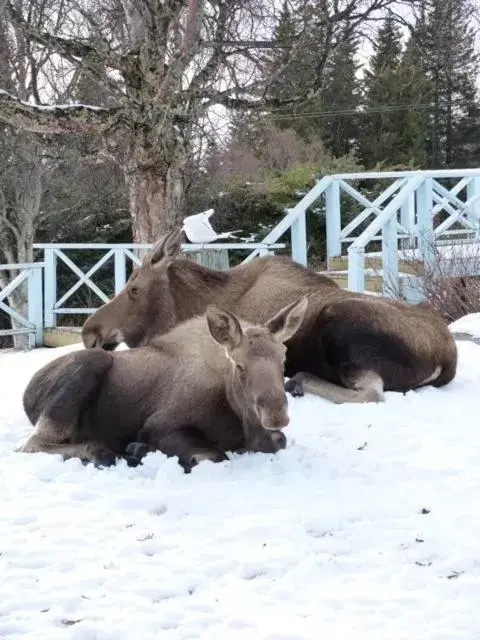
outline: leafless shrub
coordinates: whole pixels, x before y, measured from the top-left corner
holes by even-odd
[[[456,277],[444,277],[435,283],[431,282],[425,287],[427,299],[437,311],[439,311],[448,322],[452,322],[465,315],[471,313],[480,312],[480,278],[477,276]]]
[[[399,271],[408,274],[405,279],[427,303],[431,304],[449,323],[465,315],[471,313],[480,312],[480,244],[478,240],[461,239],[461,240],[432,241],[424,243],[423,257],[429,257],[422,261],[419,249],[402,249],[399,255]],[[402,297],[403,291],[396,283],[392,283],[394,297]]]
[[[319,137],[310,141],[305,141],[293,129],[280,129],[269,123],[259,128],[256,133],[256,137],[254,141],[246,134],[242,135],[237,132],[231,139],[227,147],[221,152],[216,154],[216,166],[209,167],[209,175],[213,177],[228,177],[233,174],[251,181],[264,181],[267,175],[273,172],[282,172],[295,163],[301,163],[314,162],[320,165],[327,159],[332,161]]]

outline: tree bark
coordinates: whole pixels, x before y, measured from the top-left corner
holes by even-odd
[[[181,225],[185,212],[185,177],[186,151],[182,144],[178,144],[175,153],[170,156],[169,163],[165,158],[156,156],[144,146],[137,148],[132,155],[125,172],[126,180],[129,196],[133,238],[134,243],[152,243],[164,234]]]
[[[15,167],[15,172],[4,172],[4,181],[0,190],[0,257],[5,258],[7,263],[33,263],[33,243],[40,212],[44,175],[49,166],[44,159],[41,147],[36,137],[21,132],[10,138],[9,145],[5,147],[6,155],[11,154]],[[9,295],[7,304],[22,317],[28,318],[28,284],[26,280]],[[17,270],[1,272],[0,286],[4,287],[21,272]],[[28,334],[13,335],[14,348],[28,348]],[[10,317],[11,329],[25,328]],[[12,160],[7,156],[7,166]]]

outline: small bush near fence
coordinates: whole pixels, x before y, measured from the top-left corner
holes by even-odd
[[[410,261],[412,268],[412,274],[421,276],[421,283],[420,290],[424,297],[444,318],[448,322],[452,322],[467,314],[480,312],[480,243],[460,240],[447,245],[436,244],[430,249],[433,257],[429,265],[425,266],[412,257]],[[409,249],[405,251],[408,260]]]

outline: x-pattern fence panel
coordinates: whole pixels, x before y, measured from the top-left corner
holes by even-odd
[[[287,231],[291,232],[292,258],[303,264],[307,264],[306,213],[314,204],[317,211],[324,211],[326,222],[327,266],[331,258],[342,257],[342,245],[348,244],[348,289],[363,291],[365,280],[365,248],[372,242],[380,242],[383,278],[388,280],[388,290],[384,287],[385,296],[398,291],[399,278],[398,267],[399,248],[415,249],[421,262],[428,263],[432,261],[435,243],[453,242],[460,237],[476,241],[480,239],[480,169],[376,172],[337,174],[322,177],[316,184],[293,208],[287,209],[286,215],[274,229],[264,238],[264,242],[277,242]],[[254,251],[249,258],[256,257]]]
[[[114,295],[121,291],[127,280],[127,267],[141,265],[142,258],[135,252],[144,253],[151,248],[153,244],[134,244],[122,245],[100,244],[37,244],[33,246],[44,251],[45,276],[44,321],[46,327],[55,327],[58,315],[63,314],[69,315],[78,314],[88,315],[94,312],[98,307],[75,306],[68,306],[73,296],[84,285],[104,304],[112,298],[94,282],[93,277],[98,274],[99,270],[113,260],[113,269]],[[284,248],[285,244],[245,243],[219,243],[214,245],[203,245],[191,244],[181,246],[184,252],[244,250],[257,250],[262,254],[270,254],[276,249]],[[70,250],[81,251],[103,251],[104,253],[88,270],[84,271],[65,253]],[[59,297],[57,296],[58,274],[58,267],[60,262],[67,266],[70,274],[75,274],[77,280]]]
[[[381,215],[385,208],[406,185],[409,180],[406,178],[401,178],[396,180],[378,195],[373,201],[368,198],[360,191],[343,179],[338,180],[338,185],[340,192],[349,196],[356,203],[360,204],[364,209],[342,228],[337,242],[337,253],[342,250],[340,247],[341,243],[347,243],[355,241],[358,236],[354,235],[355,232],[359,233],[367,228],[370,223],[377,217]],[[398,238],[411,239],[414,234],[414,209],[412,209],[412,201],[410,200],[404,204],[401,210],[401,215],[395,220],[396,234]],[[371,240],[382,240],[382,235],[375,235]],[[340,217],[343,212],[339,211]]]
[[[43,340],[42,283],[42,270],[45,264],[40,263],[8,264],[0,265],[0,270],[12,272],[20,271],[0,292],[0,310],[6,314],[13,326],[9,329],[0,330],[0,336],[28,335],[28,342],[30,347],[41,345]],[[27,313],[26,317],[13,308],[9,299],[16,294],[25,283],[27,287]]]
[[[125,247],[112,248],[111,245],[94,245],[73,244],[69,245],[34,245],[44,250],[45,274],[45,302],[44,315],[46,328],[56,326],[56,319],[59,314],[89,314],[95,311],[95,307],[91,308],[69,306],[69,302],[77,291],[84,285],[98,298],[101,303],[107,303],[111,298],[94,282],[93,277],[101,268],[113,259],[113,267],[116,273],[121,263],[125,266]],[[68,250],[80,250],[83,249],[92,249],[105,252],[88,270],[84,271],[64,252]],[[62,296],[57,299],[58,276],[58,266],[59,261],[68,267],[69,273],[75,275],[77,280]]]
[[[399,241],[402,237],[402,231],[407,231],[411,244],[405,245],[416,250],[410,256],[424,265],[431,274],[443,264],[444,258],[437,250],[437,244],[454,243],[454,238],[462,235],[463,241],[478,242],[480,226],[480,170],[463,176],[430,172],[417,172],[401,184],[395,183],[389,188],[391,197],[383,209],[371,211],[377,216],[357,238],[351,238],[352,242],[348,250],[348,288],[359,291],[363,290],[365,273],[365,249],[371,241],[382,239],[382,269],[385,295],[398,296],[400,291],[399,266]],[[439,181],[443,178],[456,179],[456,183],[449,188]],[[409,287],[415,278],[409,277],[404,282]]]
[[[432,195],[432,206],[429,213],[433,221],[434,233],[436,237],[445,237],[459,235],[477,236],[479,231],[480,201],[480,185],[478,177],[469,176],[461,179],[449,189],[436,179],[432,179],[431,183]],[[395,180],[372,200],[344,179],[338,179],[338,188],[341,193],[350,196],[352,200],[361,205],[364,209],[342,228],[336,243],[338,253],[339,244],[354,242],[357,238],[360,229],[380,215],[385,208],[402,189],[407,185],[409,178],[403,177]],[[397,238],[413,240],[418,237],[418,217],[419,207],[415,192],[404,201],[396,213],[396,222]],[[371,241],[382,239],[381,233],[373,237]],[[463,200],[458,196],[463,192],[465,194]]]
[[[480,228],[480,178],[470,176],[462,179],[449,190],[437,180],[432,181],[433,200],[437,203],[432,207],[432,215],[435,220],[442,211],[449,215],[441,222],[434,226],[434,232],[437,237],[446,236],[448,232],[453,233],[465,230],[471,234],[478,236]],[[465,200],[460,199],[458,195],[465,190],[466,194]],[[456,230],[451,229],[454,225],[458,225]]]

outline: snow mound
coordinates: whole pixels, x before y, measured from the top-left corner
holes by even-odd
[[[470,336],[474,338],[480,338],[480,313],[472,313],[464,316],[450,324],[449,327],[450,331],[455,334],[464,334]]]

